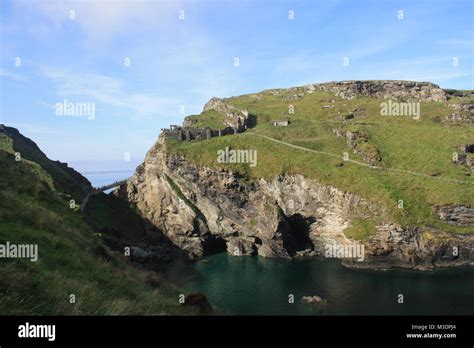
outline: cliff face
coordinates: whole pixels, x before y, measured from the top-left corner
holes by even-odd
[[[168,154],[164,146],[157,143],[148,153],[144,162],[127,185],[128,200],[134,203],[146,218],[166,234],[169,239],[194,259],[214,251],[225,250],[235,256],[256,254],[266,257],[290,258],[302,255],[324,255],[325,248],[329,245],[349,246],[356,243],[344,234],[344,230],[352,225],[355,217],[364,219],[377,215],[386,221],[377,226],[375,234],[360,243],[365,247],[365,258],[363,262],[344,260],[347,266],[362,268],[380,268],[401,267],[421,269],[430,269],[438,266],[467,265],[474,261],[474,236],[449,234],[439,231],[429,231],[418,228],[405,228],[390,222],[384,209],[352,193],[343,192],[332,186],[321,185],[300,175],[288,175],[280,176],[269,182],[262,179],[254,183],[245,183],[231,172],[196,166],[179,156]]]
[[[421,269],[474,263],[474,234],[464,229],[465,233],[443,232],[433,227],[403,226],[394,223],[386,209],[352,192],[349,186],[344,191],[334,186],[324,185],[301,174],[293,175],[283,174],[289,170],[276,171],[272,179],[248,182],[235,173],[197,165],[196,157],[191,161],[167,151],[167,142],[162,137],[148,153],[144,162],[122,191],[129,201],[133,202],[148,220],[191,258],[197,258],[212,252],[225,250],[235,256],[256,254],[266,257],[289,258],[303,256],[326,255],[328,246],[335,245],[348,248],[358,245],[364,247],[364,261],[344,258],[346,266],[362,268],[380,268],[401,267]],[[390,99],[406,102],[410,101],[425,102],[443,115],[442,106],[449,102],[471,103],[471,92],[444,90],[432,83],[404,81],[345,81],[315,84],[285,89],[273,89],[242,97],[237,103],[241,107],[248,107],[256,121],[262,120],[262,129],[278,138],[289,136],[290,142],[302,141],[291,132],[312,136],[304,140],[314,146],[329,145],[323,142],[325,132],[334,127],[335,120],[341,124],[350,123],[359,127],[357,131],[345,131],[348,151],[352,150],[370,165],[380,165],[382,158],[376,143],[370,144],[369,133],[375,134],[382,129],[373,127],[381,120],[349,101],[362,97],[379,107],[379,100]],[[234,128],[249,122],[249,111],[232,106],[236,97],[227,99],[213,98],[204,106],[204,113],[213,111],[225,116],[225,124]],[[474,210],[471,204],[431,206],[440,221],[463,228],[474,226]],[[276,117],[288,113],[288,100],[295,111],[287,133],[265,127],[269,114]],[[407,134],[417,126],[433,130],[432,122],[428,124],[401,125]],[[341,112],[346,112],[346,103],[351,104],[352,116],[339,120]],[[322,159],[313,165],[324,167],[335,165]],[[327,128],[318,128],[318,123],[311,123],[317,116],[319,123],[327,122]],[[391,134],[379,135],[377,141],[382,142]],[[328,92],[339,99],[326,101]],[[469,120],[473,116],[464,114],[463,120]],[[204,143],[200,151],[210,151]],[[393,191],[406,189],[394,186]],[[224,142],[232,144],[231,136]],[[252,132],[259,133],[259,125]],[[357,121],[360,115],[365,122]],[[314,140],[314,133],[321,137]],[[392,120],[392,128],[398,124]],[[288,156],[299,156],[296,152]],[[398,160],[405,160],[404,154]],[[317,113],[322,108],[325,113]],[[345,175],[342,170],[338,175]]]

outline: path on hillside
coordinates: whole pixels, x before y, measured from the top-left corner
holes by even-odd
[[[393,168],[385,168],[378,166],[373,166],[365,163],[350,159],[346,160],[342,159],[342,156],[328,152],[311,149],[289,143],[261,134],[259,134],[251,132],[241,134],[243,135],[252,135],[263,138],[282,145],[300,150],[328,156],[342,160],[345,162],[349,162],[361,166],[366,167],[377,170],[408,174],[421,177],[430,178],[428,179],[447,181],[462,184],[467,184],[474,185],[474,182],[437,176],[431,176],[426,174],[405,170]]]

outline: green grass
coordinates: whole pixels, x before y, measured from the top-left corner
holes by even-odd
[[[69,199],[52,190],[47,181],[43,180],[48,174],[39,166],[42,175],[37,174],[29,161],[15,161],[12,153],[0,150],[0,243],[31,244],[38,244],[39,260],[33,263],[28,259],[0,259],[0,315],[76,315],[81,314],[96,315],[149,314],[194,314],[194,310],[181,306],[178,302],[178,290],[161,280],[159,288],[153,288],[146,282],[149,272],[138,270],[130,265],[127,257],[118,251],[113,251],[103,246],[102,241],[77,211],[69,208]],[[100,199],[91,202],[95,210],[105,210],[104,214],[97,213],[92,217],[97,219],[108,218],[103,224],[113,223],[113,217],[107,216],[107,209],[115,211],[125,211],[122,202],[115,202],[108,208],[102,205]],[[123,228],[133,227],[138,221],[132,217],[121,217],[114,223],[118,224],[127,223]],[[75,295],[76,303],[72,305],[69,301],[71,293]]]
[[[23,136],[14,128],[7,127],[0,134],[0,149],[10,153],[19,153],[22,160],[26,160],[38,167],[48,174],[52,186],[59,192],[69,195],[79,203],[85,197],[86,193],[85,191],[90,187],[90,183],[86,180],[78,173],[71,168],[68,168],[56,161],[51,161],[38,147],[33,141]]]
[[[1,133],[0,134],[0,149],[6,152],[10,153],[14,153],[13,144],[13,142],[11,138],[5,134]]]
[[[361,240],[366,239],[376,233],[376,228],[375,224],[372,220],[357,218],[355,218],[351,226],[344,230],[344,234],[348,237],[355,240]]]
[[[137,209],[125,201],[112,195],[102,194],[92,196],[88,202],[84,214],[88,221],[99,231],[112,231],[108,237],[115,239],[124,239],[132,240],[146,237],[145,226],[144,222],[139,213],[134,209]]]
[[[187,117],[194,121],[194,126],[200,128],[209,127],[213,129],[223,129],[225,126],[224,120],[225,116],[214,110],[207,110],[198,115],[192,115]]]
[[[245,108],[258,119],[256,127],[246,133],[190,142],[168,142],[167,149],[172,153],[178,153],[197,164],[236,171],[247,181],[262,178],[269,180],[280,174],[302,174],[323,184],[333,185],[344,191],[354,192],[388,209],[388,218],[403,225],[428,225],[451,232],[470,233],[472,228],[447,225],[434,216],[431,206],[437,204],[450,204],[474,206],[474,176],[466,176],[468,168],[452,164],[452,154],[462,144],[473,143],[474,127],[464,124],[448,124],[443,120],[454,111],[442,103],[433,102],[421,103],[421,117],[418,121],[408,117],[380,116],[380,100],[369,98],[360,98],[352,100],[343,100],[329,93],[317,91],[298,100],[292,100],[266,92],[259,94],[228,98],[227,102],[238,108]],[[376,170],[347,162],[341,167],[336,166],[341,160],[343,153],[347,152],[352,160],[364,162],[363,158],[352,151],[346,142],[347,138],[334,136],[333,129],[364,131],[369,138],[363,147],[371,151],[379,150],[382,160],[380,164],[383,170]],[[259,163],[253,169],[245,164],[217,164],[217,152],[228,146],[234,149],[256,149]],[[255,135],[263,135],[313,150],[328,152],[341,158],[299,150],[276,143]],[[340,116],[348,113],[356,108],[363,108],[367,117],[340,121]],[[287,127],[273,127],[270,121],[288,117],[292,123]],[[323,110],[324,99],[335,99],[334,108]],[[391,169],[414,172],[429,176],[425,177],[387,170]],[[404,210],[397,209],[398,200],[404,200]],[[293,105],[295,114],[288,114],[288,105]],[[451,182],[452,178],[466,183]]]

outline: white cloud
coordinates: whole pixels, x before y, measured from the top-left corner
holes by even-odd
[[[34,16],[34,24],[41,27],[43,31],[53,32],[65,25],[78,25],[85,34],[86,39],[90,42],[100,43],[131,31],[137,31],[165,25],[171,19],[177,19],[181,1],[152,1],[110,0],[96,0],[33,1],[22,0],[15,4],[22,11]]]
[[[52,81],[56,89],[56,94],[61,97],[75,96],[82,98],[89,98],[113,107],[126,109],[132,111],[131,116],[147,117],[157,115],[162,115],[170,110],[178,111],[179,103],[179,99],[166,98],[150,93],[138,93],[128,92],[124,83],[117,79],[109,76],[98,74],[84,73],[84,74],[51,68],[41,68],[41,74]]]
[[[462,46],[471,47],[474,45],[474,41],[471,39],[472,40],[464,39],[447,39],[445,40],[439,40],[434,42],[434,44],[439,45],[443,45]]]
[[[28,79],[22,75],[20,74],[15,73],[12,71],[8,69],[0,69],[0,75],[1,77],[5,77],[12,80],[21,82],[25,82],[29,80]]]

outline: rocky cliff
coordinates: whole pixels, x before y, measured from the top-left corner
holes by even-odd
[[[363,261],[345,258],[343,262],[348,266],[362,268],[386,268],[397,267],[421,269],[430,269],[437,267],[474,264],[474,234],[441,231],[439,227],[421,224],[403,226],[393,221],[386,208],[359,195],[299,174],[278,174],[269,179],[259,177],[248,180],[237,172],[212,168],[202,165],[167,150],[167,142],[159,141],[149,151],[144,162],[121,192],[131,202],[135,204],[144,217],[190,257],[194,259],[213,252],[226,250],[234,256],[253,255],[283,258],[325,256],[328,246],[335,245],[350,248],[356,245],[363,246],[364,254]],[[432,83],[401,81],[343,81],[264,91],[251,96],[250,103],[262,102],[266,95],[287,97],[293,95],[298,99],[314,93],[329,92],[344,101],[364,97],[379,99],[391,98],[402,101],[446,102],[450,94]],[[434,214],[447,223],[461,227],[473,227],[474,209],[469,206],[454,206],[433,207]],[[234,121],[244,122],[248,115],[221,99],[213,98],[204,106],[204,111],[214,110],[226,115]],[[360,221],[375,221],[372,233],[364,238],[352,239],[348,231]],[[354,149],[357,144],[349,132],[347,146]],[[378,152],[371,159],[376,165],[382,160]]]
[[[355,218],[383,217],[387,215],[384,209],[352,193],[343,192],[332,186],[321,185],[300,175],[290,175],[280,176],[269,182],[262,179],[255,183],[244,183],[235,173],[196,166],[182,157],[168,154],[164,145],[155,144],[127,186],[128,201],[134,202],[145,217],[166,234],[170,240],[194,259],[212,252],[224,250],[236,256],[257,254],[266,257],[290,258],[302,255],[312,256],[324,254],[325,247],[332,244],[351,245],[356,242],[345,236],[344,230],[350,226]],[[344,260],[347,266],[363,268],[380,268],[401,267],[421,269],[430,269],[434,267],[471,264],[474,259],[474,236],[460,235],[411,227],[404,228],[387,220],[378,226],[375,235],[361,242],[365,248],[365,258],[363,262]]]

